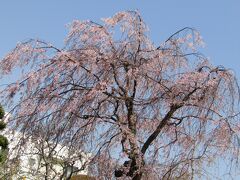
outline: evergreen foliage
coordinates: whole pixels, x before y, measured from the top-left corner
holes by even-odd
[[[7,157],[8,147],[8,141],[6,137],[2,135],[0,135],[0,149],[1,147],[0,152],[0,164],[4,163]],[[0,130],[1,132],[4,128],[5,130],[6,124],[3,120],[2,120],[5,114],[5,112],[2,106],[0,104],[0,120],[1,118],[0,125]]]

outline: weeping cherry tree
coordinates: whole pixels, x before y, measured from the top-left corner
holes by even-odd
[[[192,179],[196,174],[204,176],[206,172],[200,171],[218,159],[224,157],[232,162],[237,162],[239,148],[238,139],[240,124],[237,118],[237,106],[239,96],[237,82],[232,71],[220,66],[213,66],[206,57],[197,51],[203,43],[201,37],[195,29],[187,27],[176,32],[159,45],[155,45],[149,38],[149,31],[140,14],[135,11],[118,12],[114,17],[102,19],[102,23],[75,20],[69,26],[69,32],[66,38],[63,48],[59,48],[45,41],[39,40],[30,40],[19,44],[0,61],[0,71],[2,79],[12,73],[18,74],[15,81],[7,86],[1,93],[1,99],[11,110],[12,117],[10,123],[11,128],[23,133],[24,137],[44,137],[38,135],[41,128],[52,129],[47,138],[52,142],[57,142],[78,151],[91,153],[88,163],[89,172],[99,179],[131,179],[135,180],[146,179]],[[18,144],[24,147],[24,139]]]

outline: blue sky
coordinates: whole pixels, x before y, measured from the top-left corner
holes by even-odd
[[[150,34],[152,39],[156,45],[168,38],[173,33],[186,26],[193,27],[199,30],[207,46],[201,51],[216,65],[223,65],[234,70],[240,82],[240,74],[239,70],[240,64],[240,0],[159,0],[144,1],[110,0],[96,1],[90,0],[86,1],[76,0],[41,0],[37,1],[31,0],[7,0],[0,2],[0,59],[10,50],[15,46],[17,42],[26,40],[30,38],[37,38],[48,41],[61,48],[63,45],[64,38],[67,33],[66,25],[75,19],[99,21],[103,17],[109,17],[119,11],[128,10],[139,10],[150,29]]]
[[[75,19],[90,19],[98,22],[101,17],[108,17],[119,11],[128,10],[133,10],[138,9],[142,15],[149,27],[152,40],[157,44],[164,40],[173,33],[183,27],[188,26],[198,29],[203,37],[206,45],[202,52],[208,57],[210,57],[212,62],[216,65],[223,65],[234,70],[240,79],[240,72],[238,72],[240,65],[239,53],[240,51],[240,0],[203,0],[199,1],[189,0],[170,0],[166,1],[162,0],[143,1],[117,0],[112,1],[108,0],[101,1],[93,0],[84,1],[78,0],[43,0],[39,1],[27,0],[9,0],[0,2],[0,57],[3,57],[7,52],[13,48],[17,42],[26,40],[30,38],[39,38],[51,42],[57,46],[62,47],[64,38],[67,32],[65,25]]]

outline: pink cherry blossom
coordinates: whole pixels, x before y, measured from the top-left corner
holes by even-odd
[[[92,154],[87,163],[90,173],[100,179],[118,177],[124,179],[174,179],[190,177],[194,178],[195,171],[200,172],[204,163],[213,163],[217,158],[228,157],[238,158],[237,146],[234,140],[239,134],[240,126],[237,116],[237,104],[239,95],[237,82],[232,72],[224,67],[211,65],[208,59],[198,52],[198,46],[202,44],[202,38],[195,29],[186,27],[173,34],[157,47],[149,38],[148,29],[139,12],[135,11],[118,12],[112,17],[103,19],[103,24],[90,21],[83,21],[75,20],[68,25],[69,31],[63,48],[58,48],[51,44],[40,40],[32,40],[19,44],[0,61],[0,73],[2,78],[6,78],[13,72],[22,70],[22,75],[16,75],[16,83],[11,84],[1,91],[1,100],[12,112],[11,128],[23,132],[27,136],[39,137],[42,142],[60,143],[76,152],[80,151]],[[74,162],[70,157],[64,161]]]

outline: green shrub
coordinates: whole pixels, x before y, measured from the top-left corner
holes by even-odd
[[[2,106],[0,104],[0,119],[4,119],[3,118],[5,114],[5,112]]]

